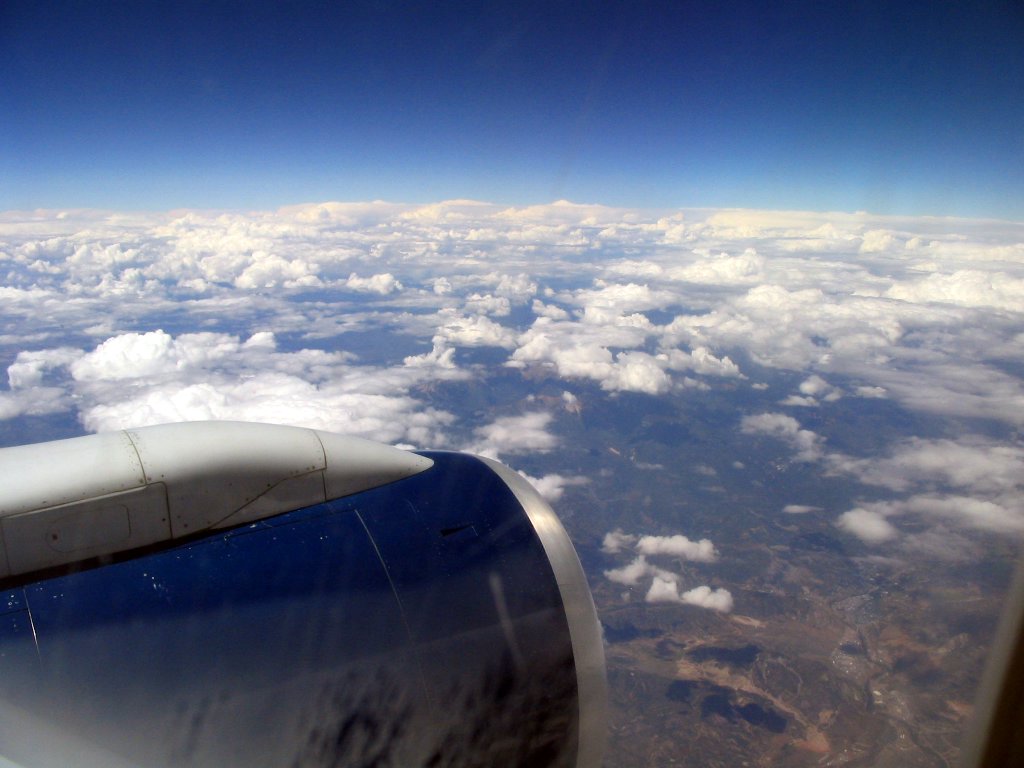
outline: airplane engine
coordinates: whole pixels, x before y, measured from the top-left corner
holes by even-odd
[[[0,766],[430,766],[599,766],[603,749],[606,697],[602,641],[591,595],[573,547],[552,510],[524,479],[498,462],[458,453],[414,453],[314,430],[246,423],[197,421],[0,449]]]

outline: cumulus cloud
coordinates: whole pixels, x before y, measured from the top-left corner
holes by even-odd
[[[677,583],[671,579],[667,579],[655,576],[645,597],[645,602],[680,602],[680,598]]]
[[[0,392],[0,420],[6,420],[24,416],[37,416],[67,411],[73,407],[73,402],[64,390],[56,387],[35,387],[25,390],[10,392]]]
[[[95,350],[80,357],[70,363],[70,371],[75,380],[86,381],[128,379],[163,375],[190,368],[202,367],[239,352],[241,345],[239,339],[225,334],[203,333],[184,334],[175,339],[161,329],[152,332],[123,334],[103,341]]]
[[[1001,271],[985,272],[974,269],[962,269],[946,274],[932,274],[918,280],[905,281],[895,284],[886,291],[885,296],[915,304],[940,303],[968,307],[996,308],[1020,313],[1024,311],[1024,280]]]
[[[612,391],[632,391],[656,395],[667,391],[670,386],[670,379],[663,367],[663,362],[644,352],[623,352],[617,354],[606,375],[601,381],[602,388]]]
[[[671,279],[690,282],[723,285],[747,285],[762,281],[765,259],[752,248],[748,248],[741,254],[733,256],[725,253],[713,254],[698,250],[694,252],[699,258],[690,264],[669,270],[668,275]]]
[[[711,562],[717,559],[717,552],[709,539],[702,539],[698,541],[692,541],[686,536],[677,534],[670,536],[641,536],[636,543],[636,550],[642,554],[651,555],[665,554],[675,556],[694,561]]]
[[[676,581],[655,576],[644,600],[649,603],[668,602],[693,605],[721,612],[730,612],[733,607],[733,599],[731,594],[728,590],[721,588],[712,590],[709,586],[703,585],[686,591],[680,594],[678,585]]]
[[[323,202],[248,214],[201,212],[129,215],[89,212],[6,214],[0,225],[5,260],[4,316],[27,337],[45,316],[64,328],[82,331],[103,319],[106,338],[145,324],[118,319],[149,317],[148,327],[162,327],[155,314],[197,295],[244,318],[271,311],[282,328],[341,322],[322,308],[287,304],[297,290],[340,288],[433,311],[448,307],[462,316],[510,317],[512,305],[531,305],[536,318],[563,324],[530,329],[517,343],[489,327],[492,343],[513,351],[513,365],[546,364],[557,376],[598,380],[608,390],[662,394],[680,386],[710,386],[690,376],[738,378],[736,359],[834,380],[838,375],[859,379],[845,390],[863,397],[888,397],[910,408],[1021,423],[1024,397],[1020,382],[990,359],[1020,359],[1024,248],[1019,227],[947,220],[887,218],[858,214],[724,210],[660,214],[570,203],[511,208],[458,199],[425,205]],[[401,310],[355,315],[340,305],[348,324],[387,328]],[[841,392],[838,386],[825,393],[795,392],[783,401],[792,406],[820,405]],[[450,345],[485,343],[482,327]],[[673,312],[676,318],[660,326],[643,313]],[[616,251],[633,255],[609,261],[603,255]],[[59,347],[68,340],[47,329]]]
[[[800,393],[806,396],[813,397],[830,401],[839,399],[842,395],[840,391],[820,376],[815,374],[804,380],[799,386]]]
[[[465,301],[465,309],[470,312],[482,315],[489,315],[497,317],[503,317],[508,316],[511,312],[511,302],[506,296],[493,296],[490,294],[483,295],[474,293],[467,297]]]
[[[552,451],[551,421],[462,423],[441,404],[444,382],[487,382],[493,370],[459,365],[461,348],[489,347],[508,357],[503,375],[571,380],[583,391],[684,397],[752,395],[739,432],[780,441],[799,462],[818,462],[825,477],[838,474],[869,486],[871,500],[887,492],[886,507],[859,501],[839,519],[841,529],[889,545],[936,552],[940,538],[1014,534],[1024,502],[1022,457],[1010,431],[1024,425],[1024,332],[1024,228],[1020,224],[830,213],[721,210],[656,213],[568,203],[516,208],[456,199],[427,205],[324,202],[246,214],[196,211],[138,214],[85,211],[0,213],[0,306],[8,388],[0,393],[0,418],[68,411],[90,430],[177,418],[254,418],[299,422],[412,445],[468,445],[493,454]],[[822,436],[763,404],[768,389],[787,407],[817,408],[818,423],[843,427],[839,397],[862,398],[855,407],[896,414],[891,430],[864,439],[863,457],[830,452]],[[984,438],[963,434],[963,421],[915,438],[902,425],[966,418]],[[573,479],[546,472],[538,481],[554,499]],[[633,558],[669,557],[638,552],[635,542],[619,544]],[[557,412],[581,413],[582,403],[565,401]],[[791,391],[776,391],[779,381],[799,382]]]
[[[822,457],[823,451],[823,439],[813,431],[802,429],[798,421],[788,415],[777,413],[762,413],[743,417],[741,424],[741,431],[746,434],[763,434],[781,440],[791,446],[796,452],[796,459],[800,461],[814,461]]]
[[[894,234],[887,230],[881,229],[875,229],[864,232],[859,249],[861,253],[875,253],[889,251],[899,242]]]
[[[584,485],[590,481],[582,476],[567,476],[557,473],[546,474],[538,478],[533,477],[525,473],[519,472],[549,503],[555,503],[562,497],[567,487]]]
[[[1018,446],[999,443],[987,438],[967,435],[956,440],[909,438],[894,445],[886,455],[863,458],[834,453],[821,457],[829,473],[849,475],[863,484],[887,489],[897,495],[886,500],[860,504],[839,516],[838,527],[872,545],[896,540],[919,555],[940,552],[933,544],[943,537],[956,538],[952,530],[971,530],[1000,534],[1004,536],[1024,534],[1024,452]],[[896,516],[911,516],[916,534],[904,535],[890,521]]]
[[[673,370],[684,371],[688,370],[703,375],[711,376],[744,378],[738,366],[727,356],[717,357],[705,347],[698,346],[688,353],[678,349],[668,350],[668,366]]]
[[[349,289],[355,291],[385,295],[402,290],[403,286],[391,273],[376,274],[368,277],[360,277],[356,273],[352,273],[345,282],[345,286]]]
[[[356,435],[387,442],[426,446],[444,445],[445,427],[454,422],[452,414],[425,404],[407,394],[412,385],[440,375],[437,371],[405,365],[388,369],[351,365],[351,354],[307,349],[279,352],[273,333],[261,331],[244,340],[230,334],[212,333],[169,334],[159,329],[143,333],[127,333],[108,338],[89,351],[61,348],[45,354],[24,353],[8,368],[8,378],[20,391],[5,398],[4,417],[67,409],[72,402],[78,407],[81,424],[88,430],[99,431],[184,420],[228,419],[288,423]],[[68,370],[62,388],[38,386],[47,370],[61,366]]]
[[[960,495],[922,494],[912,496],[900,505],[903,509],[925,515],[936,515],[958,524],[999,533],[1021,533],[1024,529],[1024,496],[1016,494],[1004,501],[974,498]]]
[[[428,407],[408,396],[344,390],[337,386],[319,387],[295,376],[269,371],[242,381],[234,381],[216,377],[210,382],[169,384],[143,388],[135,394],[116,401],[111,398],[83,410],[81,418],[84,426],[91,431],[103,431],[168,422],[198,420],[237,420],[292,424],[359,436],[383,442],[428,447],[445,442],[443,428],[454,420],[452,414]]]
[[[510,358],[509,365],[515,367],[524,367],[528,364],[548,365],[562,377],[591,379],[600,382],[603,389],[610,391],[633,391],[655,394],[663,393],[671,386],[671,379],[667,373],[668,359],[663,355],[655,356],[646,352],[629,349],[613,353],[611,346],[631,348],[641,346],[647,334],[644,330],[628,323],[614,323],[609,326],[559,321],[541,316],[518,340],[518,346]]]
[[[890,365],[871,370],[875,379],[887,394],[912,409],[940,416],[960,416],[1007,422],[1024,427],[1024,386],[1019,379],[994,366],[979,363],[968,365],[956,362],[945,351],[929,354],[928,364],[908,363],[902,369]]]
[[[279,255],[255,250],[251,256],[251,261],[234,280],[235,287],[246,289],[265,289],[279,286],[292,287],[315,287],[321,285],[321,281],[315,274],[317,268],[301,259],[286,259]]]
[[[438,326],[435,341],[444,341],[457,346],[469,347],[492,346],[510,349],[515,348],[517,335],[513,330],[505,327],[483,315],[463,316],[452,310],[446,310],[441,313],[442,323]]]
[[[537,317],[544,317],[553,320],[569,320],[569,314],[566,310],[556,305],[546,304],[540,300],[535,299],[532,304],[532,310]]]
[[[605,575],[610,581],[628,586],[637,586],[643,579],[656,574],[665,574],[660,578],[672,578],[672,574],[649,563],[644,556],[639,556],[626,565],[619,568],[606,570]]]
[[[854,459],[836,460],[837,467],[856,476],[862,482],[899,491],[921,486],[948,486],[983,493],[998,493],[1024,488],[1024,447],[994,443],[979,437],[966,436],[958,440],[911,438],[895,446],[889,455],[870,459]]]
[[[501,454],[545,453],[553,449],[558,443],[557,437],[547,429],[552,420],[551,413],[536,411],[518,416],[505,416],[474,430],[478,440],[466,448],[471,452],[493,458],[499,458]]]
[[[567,300],[585,309],[602,310],[617,316],[624,315],[642,310],[654,309],[670,305],[675,299],[674,294],[667,290],[651,289],[648,285],[635,283],[613,283],[602,280],[596,280],[594,288],[578,290],[566,296]]]
[[[60,348],[18,352],[14,361],[7,367],[8,382],[11,390],[38,387],[43,381],[46,374],[50,371],[66,367],[80,357],[81,351],[71,347],[58,347]]]
[[[501,275],[495,287],[495,292],[498,296],[513,300],[520,304],[532,298],[538,289],[538,284],[525,273],[517,274],[505,274]]]
[[[616,554],[625,549],[630,549],[634,547],[638,539],[637,535],[627,534],[618,529],[606,534],[602,543],[602,551],[609,554]]]
[[[820,401],[831,402],[842,398],[842,392],[817,375],[813,375],[801,383],[798,389],[801,394],[790,395],[779,404],[794,407],[819,407]]]
[[[873,544],[878,544],[894,539],[898,534],[897,530],[886,518],[882,513],[874,510],[858,507],[842,513],[837,522],[837,526],[843,530],[856,536],[866,543]]]
[[[604,571],[605,577],[615,583],[630,587],[638,586],[647,579],[651,581],[645,597],[646,602],[668,602],[693,605],[723,612],[731,611],[733,606],[732,595],[726,590],[721,588],[713,590],[707,586],[700,586],[680,593],[679,583],[683,579],[680,574],[651,562],[648,558],[671,557],[677,560],[710,563],[717,560],[719,554],[709,539],[694,541],[684,535],[678,534],[665,536],[628,534],[617,529],[606,534],[602,543],[602,552],[611,555],[617,555],[627,552],[635,552],[636,556],[624,565]]]

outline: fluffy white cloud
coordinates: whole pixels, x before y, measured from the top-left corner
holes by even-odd
[[[287,259],[275,254],[255,250],[251,256],[251,261],[234,280],[235,287],[246,289],[265,289],[279,286],[294,287],[315,287],[321,285],[321,281],[316,275],[316,265],[311,265],[301,259]]]
[[[612,391],[627,391],[640,392],[655,395],[665,392],[670,388],[671,380],[663,368],[664,362],[644,352],[624,352],[617,354],[606,375],[601,381],[602,388]]]
[[[959,440],[910,438],[894,447],[889,455],[860,459],[840,453],[825,454],[821,437],[801,428],[798,421],[783,414],[764,413],[742,419],[741,428],[744,433],[771,435],[789,444],[800,461],[822,461],[829,473],[851,475],[863,483],[887,488],[896,492],[911,492],[909,496],[859,506],[840,515],[836,525],[868,543],[876,544],[896,539],[900,532],[887,520],[892,515],[914,514],[918,521],[941,518],[945,524],[981,530],[1015,534],[1024,531],[1024,451],[1017,446],[994,443],[979,437],[965,436]],[[789,505],[782,511],[795,514],[821,509],[813,506]]]
[[[637,535],[626,534],[620,530],[615,530],[606,534],[602,543],[602,551],[609,554],[616,554],[625,549],[630,549],[634,547],[638,539]]]
[[[549,503],[555,503],[562,497],[566,488],[572,486],[584,485],[589,482],[587,478],[580,476],[566,476],[556,473],[546,474],[539,478],[533,477],[525,473],[519,472]]]
[[[604,310],[617,316],[637,311],[664,307],[676,300],[676,296],[669,290],[655,290],[644,284],[630,283],[609,283],[603,280],[597,280],[593,289],[581,289],[565,296],[567,300],[585,309]]]
[[[1024,224],[825,213],[720,210],[656,213],[568,203],[516,208],[456,199],[428,205],[327,202],[245,214],[197,211],[132,215],[89,211],[0,213],[0,300],[8,389],[0,392],[0,419],[67,411],[91,429],[180,418],[252,418],[298,422],[416,445],[467,445],[492,454],[550,451],[557,442],[552,421],[533,415],[496,420],[474,432],[434,399],[440,382],[486,379],[494,371],[458,364],[461,347],[491,347],[479,356],[508,355],[506,376],[539,374],[578,382],[583,399],[544,407],[581,415],[594,389],[686,398],[735,396],[748,413],[740,433],[779,439],[799,462],[819,462],[824,478],[837,473],[892,496],[883,503],[859,502],[838,520],[843,530],[911,552],[940,552],[939,540],[1015,534],[1024,504],[1024,460],[1010,430],[1024,426]],[[960,418],[995,423],[968,429],[1001,437],[964,436],[962,423],[927,440],[894,430],[865,438],[861,457],[829,452],[824,438],[763,403],[767,389],[787,407],[816,407],[820,423],[843,429],[839,396],[870,398],[851,407],[918,412],[909,420]],[[574,479],[550,471],[536,482],[553,499]],[[617,545],[637,559],[636,539]],[[789,391],[776,390],[781,380],[796,382]],[[742,405],[744,392],[759,404]]]
[[[692,541],[686,536],[677,534],[670,536],[641,536],[635,545],[638,552],[647,555],[671,555],[694,561],[711,562],[717,559],[717,553],[711,541],[705,538],[698,541]]]
[[[33,387],[32,389],[10,392],[0,392],[0,421],[28,415],[35,416],[66,411],[72,407],[73,403],[67,393],[62,389],[54,387]]]
[[[643,556],[639,556],[626,565],[619,568],[604,571],[605,577],[614,582],[628,586],[637,586],[643,579],[656,574],[665,574],[661,576],[655,578],[672,578],[674,575],[649,563]]]
[[[547,412],[536,411],[518,416],[500,417],[491,423],[474,430],[478,440],[465,449],[475,453],[493,458],[499,458],[501,454],[518,454],[534,452],[546,453],[557,445],[558,439],[547,429],[553,417]]]
[[[996,367],[978,363],[955,362],[952,356],[944,351],[936,353],[915,353],[915,357],[928,357],[926,363],[907,362],[903,368],[892,366],[866,366],[863,372],[870,374],[886,393],[909,408],[942,416],[960,416],[1004,421],[1019,426],[1024,426],[1024,386],[1020,379]]]
[[[800,393],[806,396],[813,397],[830,401],[839,399],[842,395],[840,391],[820,376],[815,374],[804,380],[799,386]]]
[[[611,391],[634,391],[656,394],[666,391],[672,383],[667,373],[668,358],[629,349],[614,354],[609,347],[614,346],[630,348],[641,346],[646,335],[645,331],[628,324],[613,324],[609,326],[558,321],[542,316],[518,340],[519,345],[510,358],[509,365],[523,368],[528,364],[542,364],[552,367],[560,376],[568,378],[585,378],[598,381],[604,389]]]
[[[680,597],[683,603],[706,608],[721,612],[730,612],[733,607],[733,599],[731,593],[723,588],[712,589],[705,584],[683,592]]]
[[[106,402],[87,407],[82,413],[83,426],[92,431],[104,431],[151,424],[193,420],[236,420],[291,424],[354,435],[384,442],[429,447],[445,442],[443,428],[454,420],[451,414],[427,407],[409,396],[340,391],[341,387],[320,387],[294,376],[278,373],[262,373],[242,381],[219,379],[192,384],[180,383],[145,388],[121,400],[104,398]]]
[[[441,312],[442,323],[438,326],[435,341],[443,340],[457,346],[475,347],[480,346],[493,346],[511,349],[515,347],[517,335],[513,330],[502,326],[489,318],[481,315],[462,316],[451,310]]]
[[[511,312],[511,303],[508,297],[502,296],[494,296],[490,294],[481,295],[475,293],[466,298],[465,305],[466,311],[482,315],[489,315],[497,317],[503,317],[508,316]]]
[[[1017,494],[1005,500],[991,500],[955,495],[922,494],[913,496],[900,505],[903,509],[925,515],[936,515],[958,524],[999,533],[1024,533],[1024,495]]]
[[[495,292],[498,296],[513,300],[517,303],[526,302],[536,294],[538,287],[537,283],[526,274],[520,273],[516,274],[502,274],[495,287]]]
[[[733,256],[723,253],[712,255],[706,252],[694,251],[700,257],[694,262],[685,266],[678,267],[668,270],[668,276],[674,280],[721,285],[751,285],[764,279],[765,258],[749,247],[740,255]]]
[[[649,561],[647,557],[671,557],[687,561],[707,563],[716,561],[719,554],[709,539],[694,541],[681,534],[665,536],[627,534],[617,529],[606,534],[602,543],[602,552],[611,555],[616,555],[629,551],[637,553],[631,561],[624,565],[604,571],[605,577],[615,583],[630,587],[638,586],[647,579],[652,579],[645,597],[646,602],[668,602],[693,605],[723,612],[731,611],[733,606],[732,595],[726,590],[700,586],[681,593],[679,586],[682,576]]]
[[[693,605],[721,612],[730,612],[733,607],[733,599],[731,594],[728,590],[721,588],[712,590],[709,586],[704,585],[691,589],[680,594],[678,585],[676,581],[655,576],[645,598],[646,602],[652,603],[659,602],[669,602]]]
[[[7,373],[10,390],[23,389],[31,387],[37,387],[43,382],[44,376],[48,371],[65,367],[79,358],[81,354],[80,350],[69,347],[61,347],[54,349],[19,352],[14,361],[8,366]]]
[[[1024,448],[990,442],[982,438],[968,436],[956,441],[949,439],[928,440],[912,438],[896,446],[889,455],[871,459],[836,459],[837,468],[855,475],[863,482],[900,491],[923,485],[938,485],[970,490],[980,493],[997,493],[1024,489]]]
[[[361,277],[352,272],[344,284],[349,289],[355,291],[385,295],[402,290],[403,286],[391,273],[376,274],[368,277]]]
[[[856,536],[866,543],[876,544],[888,541],[899,535],[897,530],[879,511],[858,507],[845,512],[840,516],[837,522],[838,527]]]
[[[897,283],[887,290],[885,296],[915,304],[942,303],[960,306],[1002,309],[1018,313],[1024,312],[1024,280],[1001,271],[985,272],[974,269],[961,269],[948,274],[932,274],[919,280],[914,280]]]
[[[144,333],[126,333],[106,339],[89,352],[64,347],[44,353],[22,353],[8,369],[8,377],[17,390],[0,398],[0,417],[65,410],[74,402],[85,429],[98,431],[183,420],[230,419],[286,423],[342,432],[382,441],[429,447],[446,443],[445,428],[455,420],[450,413],[428,406],[407,393],[417,383],[441,376],[460,376],[460,371],[443,370],[443,366],[405,365],[389,368],[351,365],[350,353],[305,349],[281,353],[271,332],[257,332],[244,341],[227,333],[194,333],[175,336],[158,330]],[[62,387],[39,387],[47,371],[59,367],[68,369]]]
[[[79,381],[115,380],[159,376],[194,367],[202,367],[238,353],[241,348],[240,339],[223,334],[203,333],[183,335],[175,339],[161,329],[152,332],[123,334],[106,340],[93,351],[76,359],[69,365],[72,376]]]
[[[604,381],[607,389],[659,393],[696,384],[688,375],[737,377],[736,359],[832,379],[835,375],[855,379],[847,389],[863,397],[887,396],[910,408],[1023,423],[1024,393],[1019,381],[992,361],[1024,359],[1019,317],[1024,310],[1024,240],[1019,225],[829,213],[746,211],[697,211],[669,215],[569,203],[513,208],[457,199],[423,206],[383,203],[317,203],[243,215],[201,212],[131,215],[90,212],[5,214],[0,223],[6,278],[2,294],[6,319],[27,339],[45,316],[66,329],[94,328],[102,317],[99,341],[128,327],[162,327],[156,313],[180,307],[179,298],[199,295],[231,310],[236,318],[271,312],[275,330],[335,322],[388,327],[388,309],[357,317],[340,304],[333,318],[323,307],[288,305],[289,297],[308,289],[346,288],[412,307],[436,310],[446,306],[464,316],[506,317],[512,305],[534,302],[534,314],[564,323],[561,328],[535,328],[533,336],[546,335],[549,349],[538,351],[527,333],[512,356],[515,364],[545,363],[559,376]],[[805,406],[828,401],[831,392],[793,394],[785,403]],[[660,327],[641,312],[674,311],[676,318]],[[618,357],[624,350],[652,354],[647,361]],[[588,350],[581,361],[573,358],[575,343]],[[50,328],[47,332],[65,347],[68,340]],[[641,254],[606,260],[606,254]],[[512,350],[504,335],[497,344]]]
[[[645,597],[645,602],[680,602],[680,598],[676,581],[655,576]]]
[[[796,450],[796,459],[800,461],[814,461],[822,457],[823,450],[823,439],[813,431],[802,429],[798,421],[788,415],[777,413],[763,413],[744,417],[741,422],[741,431],[746,434],[764,434],[784,441]]]
[[[552,320],[569,320],[569,313],[562,308],[554,305],[546,304],[539,300],[535,299],[532,303],[532,310],[537,317],[543,317]]]
[[[689,370],[699,374],[711,376],[744,378],[738,366],[727,356],[717,357],[705,347],[698,346],[688,353],[678,349],[672,349],[667,352],[668,366],[671,370],[684,371]]]

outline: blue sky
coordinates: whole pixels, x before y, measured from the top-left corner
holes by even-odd
[[[726,206],[1024,218],[1024,13],[1014,2],[973,4],[970,8],[936,3],[790,3],[768,10],[759,3],[348,3],[342,4],[32,3],[13,0],[0,9],[0,209],[46,207],[172,208],[177,207],[265,208],[304,201],[382,199],[417,202],[463,197],[518,205],[560,199],[646,207]]]

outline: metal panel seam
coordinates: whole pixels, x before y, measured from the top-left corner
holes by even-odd
[[[414,642],[410,627],[408,623],[403,603],[388,568],[378,547],[362,516],[355,509],[353,512],[365,531],[368,538],[380,562],[397,603],[405,630],[409,649],[413,656],[418,674],[420,678],[420,684],[429,708],[434,706],[429,688],[426,683],[426,679],[417,648]]]

